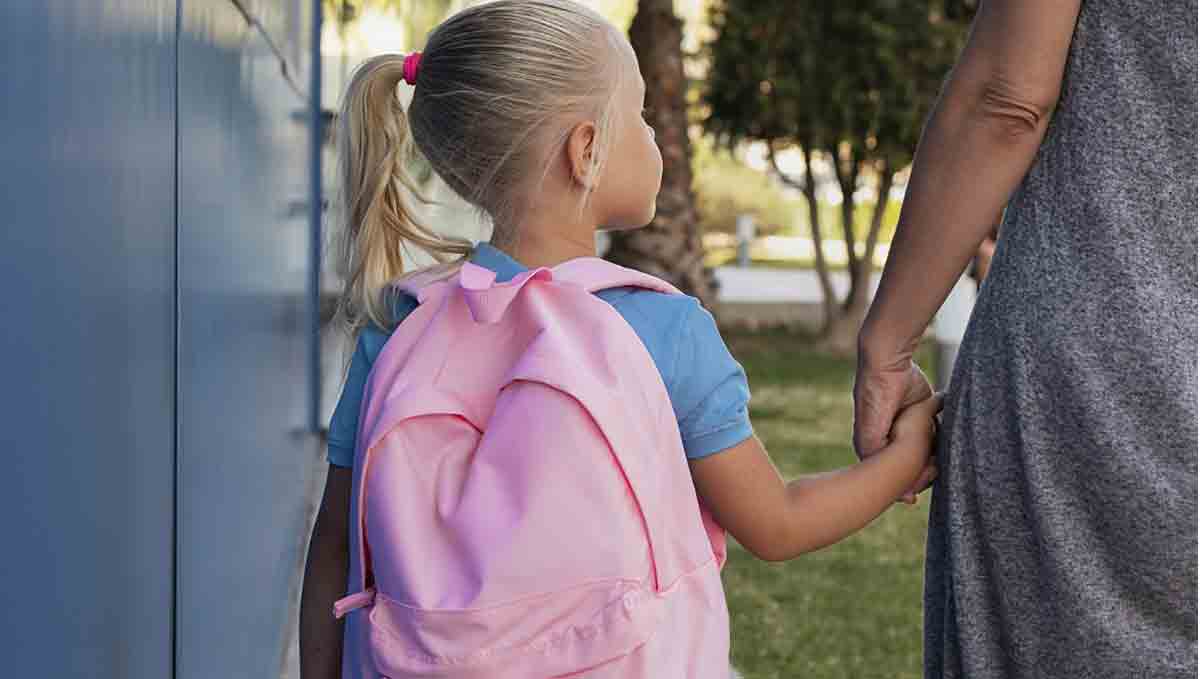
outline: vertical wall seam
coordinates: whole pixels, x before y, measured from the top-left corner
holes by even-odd
[[[309,431],[314,434],[320,433],[322,427],[320,406],[322,390],[321,376],[320,313],[323,200],[322,189],[322,145],[324,134],[322,115],[322,83],[320,46],[322,26],[322,0],[312,0],[312,9],[310,43],[310,84],[309,91],[310,117],[310,254],[309,298],[310,316],[309,379],[310,386],[309,413]]]
[[[172,221],[174,232],[174,289],[173,330],[174,357],[172,375],[173,390],[172,417],[172,504],[170,570],[171,574],[170,635],[171,679],[179,677],[178,607],[179,589],[179,524],[180,400],[181,314],[180,255],[180,108],[180,47],[182,32],[182,0],[175,1],[174,67],[173,89],[174,107],[173,173],[173,208]]]

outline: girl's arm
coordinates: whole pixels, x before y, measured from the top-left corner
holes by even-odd
[[[323,497],[314,526],[310,543],[301,599],[299,640],[301,679],[337,679],[341,673],[343,623],[333,616],[333,604],[339,598],[345,595],[349,564],[349,509],[352,478],[351,469],[330,464]]]
[[[918,402],[901,413],[892,431],[892,441],[877,454],[855,465],[829,472],[806,475],[785,484],[757,436],[720,453],[689,462],[699,496],[721,526],[754,555],[766,561],[783,561],[828,546],[860,530],[887,509],[916,481],[930,457],[934,433],[934,418],[941,407],[941,397]]]

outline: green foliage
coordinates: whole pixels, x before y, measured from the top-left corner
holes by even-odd
[[[714,146],[711,138],[703,137],[693,142],[693,186],[700,213],[702,233],[734,233],[737,215],[748,214],[755,216],[758,235],[784,234],[811,237],[807,207],[802,199],[788,197],[773,177],[745,165],[728,149]],[[823,239],[837,239],[843,237],[836,221],[840,207],[822,201],[819,207]],[[858,240],[865,239],[874,207],[875,201],[862,201],[855,206],[854,230]],[[886,208],[879,242],[890,242],[900,210],[900,202],[892,199]]]
[[[875,200],[857,202],[855,206],[854,221],[854,231],[856,242],[861,242],[865,240],[870,226],[870,221],[876,204]],[[900,210],[901,204],[896,200],[889,200],[885,210],[878,242],[890,242],[894,233]],[[821,222],[826,239],[841,238],[840,228],[835,229],[835,216],[840,206],[823,203],[821,207],[822,211]],[[810,233],[805,229],[804,234]]]
[[[843,237],[839,222],[841,206],[822,201],[819,204],[819,222],[823,240],[835,240]],[[853,231],[857,242],[864,241],[870,226],[870,222],[875,206],[875,200],[857,202],[855,206]],[[894,234],[901,206],[899,200],[890,200],[886,206],[878,242],[885,243],[890,242]],[[812,232],[809,223],[809,215],[807,207],[802,205],[794,227],[786,235],[810,237]]]
[[[701,98],[706,112],[702,126],[720,145],[732,148],[745,141],[762,141],[772,152],[791,145],[804,149],[805,179],[784,175],[782,179],[801,190],[811,205],[818,202],[812,159],[829,160],[844,202],[838,219],[847,247],[851,284],[847,299],[826,299],[825,332],[847,347],[867,304],[872,257],[859,257],[853,244],[865,242],[867,252],[873,249],[879,229],[894,230],[895,221],[886,221],[886,203],[867,229],[860,228],[858,189],[871,185],[879,200],[886,200],[897,171],[910,164],[924,121],[965,40],[966,15],[971,11],[959,0],[714,0],[710,15],[716,37],[705,46],[711,71]],[[814,205],[819,223],[811,230],[824,236],[833,220],[821,219],[822,205]],[[827,280],[822,260],[817,260],[819,274]],[[946,14],[952,5],[955,19]]]
[[[710,139],[699,139],[693,146],[693,188],[697,198],[702,233],[717,232],[734,233],[738,215],[749,214],[755,218],[758,233],[763,235],[791,231],[800,217],[802,204],[787,197],[772,178],[743,164],[728,150],[714,148]]]
[[[711,18],[717,37],[706,46],[711,73],[703,97],[709,113],[704,126],[723,144],[734,144],[744,140],[762,140],[832,151],[866,161],[886,160],[894,170],[908,165],[926,116],[965,39],[965,19],[951,20],[945,14],[945,0],[722,0],[713,5]]]

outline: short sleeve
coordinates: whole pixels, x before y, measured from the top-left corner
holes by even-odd
[[[353,461],[359,416],[366,380],[373,362],[367,348],[370,338],[367,334],[378,330],[364,330],[359,337],[350,364],[342,392],[331,419],[328,434],[328,461],[334,465],[348,468],[353,466]]]
[[[330,421],[327,440],[328,447],[327,458],[331,464],[342,467],[352,468],[357,435],[360,411],[367,379],[375,360],[391,334],[373,325],[369,325],[360,332],[340,397]],[[397,324],[417,307],[416,299],[403,294],[395,303],[395,316]]]
[[[702,458],[737,445],[753,435],[748,409],[750,391],[745,371],[729,351],[717,328],[714,317],[697,303],[683,317],[678,339],[677,350],[668,388],[675,407],[685,451],[689,459]]]

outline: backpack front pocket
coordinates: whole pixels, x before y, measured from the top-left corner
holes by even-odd
[[[654,635],[664,614],[665,601],[640,583],[626,580],[610,580],[591,583],[563,591],[529,597],[480,609],[450,610],[416,609],[378,593],[367,615],[372,656],[378,672],[384,677],[452,677],[456,679],[524,679],[537,676],[549,677],[569,674],[607,663],[635,651]]]

